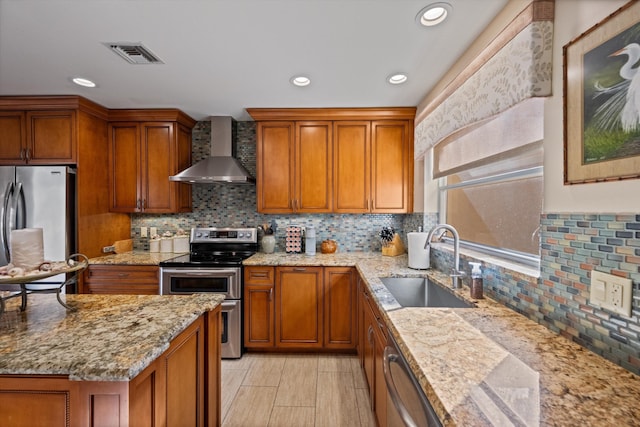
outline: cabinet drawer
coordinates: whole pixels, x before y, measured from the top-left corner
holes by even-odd
[[[90,265],[88,269],[84,272],[82,291],[83,293],[116,294],[159,294],[159,267],[154,266]]]
[[[275,267],[263,266],[248,266],[244,268],[244,283],[252,285],[270,285],[274,284],[275,271]]]
[[[159,268],[156,266],[103,266],[91,265],[85,274],[85,280],[91,281],[116,280],[124,280],[129,281],[159,283]]]

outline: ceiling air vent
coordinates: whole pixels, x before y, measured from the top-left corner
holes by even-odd
[[[139,43],[104,43],[107,47],[130,63],[135,64],[163,64],[163,61],[161,60],[146,47]]]

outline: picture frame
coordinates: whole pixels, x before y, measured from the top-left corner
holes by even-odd
[[[640,178],[640,65],[640,1],[632,0],[563,47],[564,125],[564,185]]]

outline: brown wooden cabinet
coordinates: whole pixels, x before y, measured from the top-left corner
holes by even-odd
[[[333,147],[331,121],[286,121],[278,122],[259,122],[257,130],[257,195],[258,211],[265,213],[320,213],[331,212],[333,187],[332,156]]]
[[[298,350],[318,349],[348,351],[355,350],[358,338],[356,310],[357,304],[357,295],[355,271],[352,267],[303,267],[283,266],[279,267],[259,266],[246,266],[244,270],[244,343],[246,348],[269,350],[279,349]]]
[[[355,269],[351,267],[324,267],[324,273],[323,294],[324,316],[324,348],[351,349],[356,348],[357,330],[357,286]]]
[[[200,317],[170,342],[169,348],[131,381],[73,381],[62,375],[39,376],[23,375],[0,375],[0,424],[19,426],[46,425],[77,426],[147,426],[154,425],[177,426],[217,426],[221,424],[220,391],[220,324],[221,320],[220,307]]]
[[[4,165],[18,165],[31,164],[35,165],[68,164],[75,164],[77,151],[76,110],[56,109],[57,110],[28,111],[8,111],[0,113],[0,137],[2,141],[0,149],[0,163]]]
[[[278,267],[276,271],[275,296],[276,305],[275,310],[275,338],[277,347],[312,348],[321,348],[323,344],[323,312],[322,308],[323,278],[323,267]]]
[[[359,355],[368,385],[370,400],[379,426],[387,426],[387,408],[388,394],[384,374],[384,349],[387,344],[387,331],[377,307],[364,283],[359,280],[360,288],[359,293],[360,303],[359,308],[360,332],[363,336],[359,350]]]
[[[275,271],[275,267],[259,266],[246,266],[244,271],[244,345],[248,348],[271,348],[275,346],[274,327],[275,318],[274,313],[275,301],[274,303]]]
[[[248,109],[249,114],[258,122],[257,135],[257,199],[258,211],[263,213],[326,212],[351,213],[407,213],[412,211],[413,181],[413,122],[415,108],[336,109]]]
[[[116,212],[173,213],[191,211],[191,185],[169,181],[169,177],[191,165],[191,130],[196,122],[177,111],[168,110],[151,116],[152,110],[118,110],[117,113],[110,112],[110,118],[128,119],[125,121],[110,121],[109,126],[109,177],[110,183],[109,190],[110,210]],[[159,120],[163,115],[168,120]]]
[[[159,267],[151,265],[147,266],[139,265],[91,265],[83,272],[83,281],[80,293],[97,294],[136,294],[141,295],[146,294],[150,295],[159,294]]]

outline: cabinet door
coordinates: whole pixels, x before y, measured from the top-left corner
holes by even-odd
[[[372,206],[371,213],[406,213],[411,212],[413,174],[412,141],[411,130],[407,121],[372,121],[371,162],[371,188]]]
[[[360,331],[363,335],[362,346],[362,350],[363,368],[367,382],[372,410],[374,408],[375,400],[374,401],[375,383],[375,320],[368,305],[368,296],[364,292],[360,294],[361,306],[361,318],[362,322]]]
[[[276,330],[275,334],[277,347],[317,348],[321,348],[323,344],[322,331],[323,327],[322,312],[322,267],[277,267],[276,272],[276,285],[275,289],[276,299]]]
[[[140,151],[139,147],[140,135],[140,126],[134,122],[109,123],[109,138],[110,142],[109,153],[109,185],[110,208],[111,212],[140,212],[142,208],[139,194],[141,194],[139,174],[140,166]]]
[[[364,213],[369,211],[370,207],[370,121],[345,121],[334,123],[334,180],[335,184],[334,195],[334,211],[341,213]]]
[[[313,213],[331,212],[332,207],[333,177],[333,153],[332,126],[331,122],[324,121],[320,122],[296,122],[295,180],[296,189],[294,203],[294,211],[298,212]]]
[[[25,160],[26,142],[26,136],[25,113],[9,111],[7,112],[0,112],[0,164],[7,165],[24,164]]]
[[[192,133],[191,129],[181,125],[178,126],[177,145],[177,168],[170,174],[173,175],[191,166],[192,140]],[[176,212],[190,212],[192,209],[192,185],[184,183],[173,183],[177,190],[177,203]]]
[[[323,297],[324,313],[324,348],[351,349],[356,349],[357,331],[356,300],[357,296],[355,270],[350,267],[324,267],[324,293]]]
[[[294,188],[294,122],[259,122],[257,128],[257,211],[263,213],[288,213],[293,212]]]
[[[146,213],[166,213],[173,212],[176,204],[176,194],[177,186],[167,178],[174,173],[176,167],[174,163],[177,157],[175,139],[175,124],[168,122],[149,122],[141,124],[141,168],[142,172],[141,181],[142,211]]]
[[[70,110],[64,110],[62,111],[27,111],[27,150],[26,156],[28,164],[74,164],[76,159],[76,143],[75,112]]]
[[[244,270],[244,345],[248,348],[271,348],[275,346],[274,330],[275,326],[274,307],[274,277],[275,271],[274,267],[262,266],[246,266]]]

